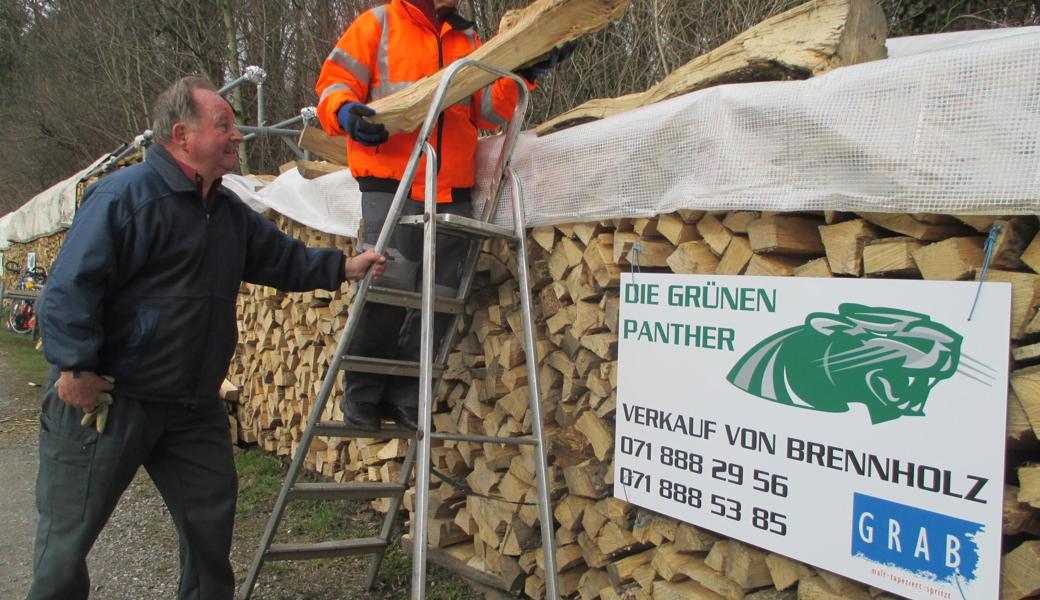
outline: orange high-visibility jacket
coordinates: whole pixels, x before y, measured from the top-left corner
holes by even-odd
[[[393,0],[361,14],[348,28],[324,63],[316,87],[319,96],[318,117],[329,135],[346,135],[337,118],[337,109],[349,102],[368,103],[392,94],[470,53],[480,45],[471,23],[455,14],[442,24],[439,34],[421,10],[405,0]],[[474,184],[474,157],[477,141],[477,128],[494,129],[506,123],[519,96],[515,84],[508,79],[500,79],[466,99],[447,108],[429,140],[435,149],[440,163],[437,184],[437,202],[450,202],[452,188],[471,188]],[[353,176],[360,181],[362,191],[374,188],[368,178],[400,180],[418,135],[418,131],[396,133],[379,147],[366,147],[347,136],[347,158]],[[425,160],[420,163],[412,188],[411,198],[423,199]]]

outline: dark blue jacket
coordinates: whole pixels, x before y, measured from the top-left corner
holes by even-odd
[[[236,299],[242,281],[290,290],[338,289],[344,280],[342,251],[331,249],[310,249],[285,234],[222,186],[209,213],[199,193],[165,149],[158,145],[149,149],[144,162],[108,175],[87,190],[48,279],[40,313],[45,358],[53,365],[52,380],[60,370],[92,371],[115,377],[117,394],[145,401],[196,403],[216,397],[237,343]]]

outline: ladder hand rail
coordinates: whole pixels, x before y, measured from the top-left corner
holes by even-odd
[[[412,522],[413,552],[411,587],[413,600],[422,600],[425,596],[427,539],[430,474],[432,399],[433,334],[434,322],[433,300],[435,295],[436,255],[436,154],[427,141],[425,148],[427,155],[424,226],[420,362],[418,414],[419,422],[416,434],[417,450],[416,488],[414,514]],[[447,86],[442,85],[439,93]]]
[[[544,495],[539,502],[539,520],[543,546],[545,597],[554,600],[559,598],[558,572],[556,562],[554,522],[549,500],[549,485],[547,469],[547,454],[539,394],[539,373],[532,315],[529,269],[527,263],[527,244],[525,229],[522,182],[510,167],[508,173],[511,180],[513,218],[517,241],[517,272],[526,356],[526,366],[528,382],[529,409],[531,413],[532,435],[536,442],[539,459],[535,461],[537,486]]]

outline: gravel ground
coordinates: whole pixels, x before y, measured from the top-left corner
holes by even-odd
[[[91,599],[129,600],[175,598],[179,573],[176,531],[160,496],[142,468],[129,487],[88,557],[92,586]],[[32,547],[36,522],[34,492],[37,464],[38,412],[43,389],[24,381],[4,359],[6,352],[0,346],[0,465],[0,518],[4,524],[3,541],[0,545],[0,598],[24,598],[31,583]],[[354,558],[267,564],[262,571],[252,598],[259,600],[330,600],[346,598],[384,600],[408,597],[408,558],[399,555],[384,562],[383,580],[372,593],[361,589],[368,558]],[[241,583],[250,564],[274,502],[274,495],[254,508],[237,514],[232,556],[237,581]],[[482,597],[444,571],[433,567],[428,580],[429,600],[470,600]],[[380,517],[367,507],[342,516],[350,525],[371,527]]]
[[[88,558],[93,584],[92,597],[120,599],[170,598],[175,596],[177,577],[177,549],[176,534],[162,501],[143,470],[130,486]],[[0,547],[0,598],[24,597],[31,583],[32,550],[36,521],[34,490],[37,467],[38,412],[43,390],[39,385],[31,385],[13,372],[3,359],[4,352],[0,350],[0,462],[4,467],[0,472],[0,513],[5,524],[4,542]]]

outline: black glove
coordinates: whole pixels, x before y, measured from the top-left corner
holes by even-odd
[[[516,72],[533,84],[536,79],[568,59],[572,55],[578,44],[577,40],[572,40],[558,47],[553,48],[550,52],[547,58],[539,62],[517,70]]]
[[[389,134],[383,124],[366,122],[363,118],[374,115],[375,111],[366,105],[358,102],[343,104],[337,111],[337,117],[341,127],[354,140],[366,146],[377,146],[387,141]]]

